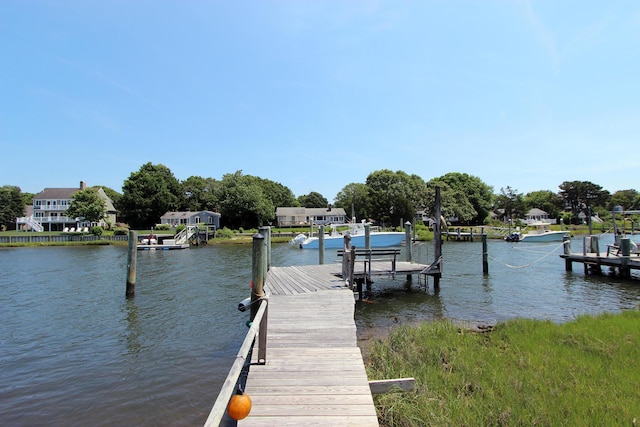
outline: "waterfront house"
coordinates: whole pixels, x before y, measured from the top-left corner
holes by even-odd
[[[276,210],[277,223],[279,227],[318,225],[335,224],[343,224],[347,222],[347,217],[344,209],[331,207],[323,208],[286,207],[278,207]]]
[[[190,225],[196,225],[200,224],[215,227],[215,229],[220,229],[220,222],[221,214],[206,210],[194,212],[188,211],[183,211],[167,212],[161,216],[160,221],[161,224],[169,224],[174,227],[181,224]]]
[[[547,212],[537,208],[533,208],[528,211],[525,215],[525,223],[528,224],[539,222],[550,223],[556,224],[556,219],[554,218],[552,219]]]
[[[94,223],[90,223],[77,218],[71,218],[66,215],[66,211],[73,200],[73,197],[76,192],[86,189],[86,183],[82,180],[79,187],[71,188],[46,188],[38,194],[34,195],[31,209],[27,209],[27,216],[16,219],[16,229],[21,230],[44,231],[62,231],[81,230],[96,225],[104,227],[108,224],[115,224],[116,220],[116,210],[111,199],[107,195],[101,187],[97,191],[98,195],[105,203],[105,218],[98,222]]]

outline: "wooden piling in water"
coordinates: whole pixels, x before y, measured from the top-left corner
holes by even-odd
[[[487,236],[486,234],[482,233],[482,262],[483,274],[486,274],[485,275],[489,273],[488,258]]]
[[[442,216],[441,211],[441,198],[440,187],[436,185],[435,190],[435,211],[436,219],[434,231],[434,261],[440,260],[442,256],[442,239],[441,220]],[[433,276],[434,280],[434,290],[439,289],[439,283],[442,272],[442,262],[439,267],[439,272]]]
[[[263,235],[258,233],[253,236],[252,255],[252,264],[251,309],[251,313],[250,320],[253,321],[259,308],[258,301],[264,297],[264,284],[266,273],[266,262],[265,258],[266,252],[264,243],[265,239]]]
[[[265,277],[271,266],[271,226],[261,226],[258,232],[264,236],[264,248],[265,254],[263,262],[264,262],[264,268],[263,266]]]
[[[129,233],[127,267],[126,294],[127,299],[135,295],[135,289],[137,270],[137,232],[134,230],[130,230]]]
[[[412,231],[412,225],[410,221],[404,222],[405,233],[406,255],[406,262],[413,262],[412,251],[412,241],[411,237]],[[406,279],[409,287],[412,280],[412,274],[407,274]]]
[[[563,251],[564,255],[569,256],[571,253],[571,241],[569,236],[564,236],[563,239]],[[567,257],[566,259],[565,257],[565,269],[568,273],[572,271],[572,263],[571,259]]]
[[[325,250],[324,229],[324,225],[320,225],[319,228],[318,236],[319,250],[319,264],[321,265],[325,263]]]

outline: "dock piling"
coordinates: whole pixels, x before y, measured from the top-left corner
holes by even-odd
[[[321,265],[325,263],[325,250],[324,229],[324,225],[320,225],[319,228],[318,236],[319,250],[318,249],[319,257],[319,264]]]
[[[563,239],[563,252],[565,256],[567,256],[565,259],[565,271],[570,272],[572,271],[572,262],[570,258],[568,257],[571,253],[571,241],[569,236],[564,236]]]
[[[264,289],[263,291],[265,276],[266,256],[265,243],[264,245],[265,239],[263,235],[258,233],[253,236],[252,257],[252,276],[251,299],[251,314],[250,319],[253,321],[259,308],[258,301],[264,297]]]
[[[137,232],[134,230],[130,230],[129,233],[127,267],[126,294],[127,299],[135,295],[135,289],[137,270]]]
[[[482,236],[482,262],[483,274],[486,274],[485,275],[489,273],[488,258],[487,237],[487,235],[483,233]]]

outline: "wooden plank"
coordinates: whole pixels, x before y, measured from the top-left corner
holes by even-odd
[[[408,391],[413,391],[415,384],[415,378],[401,378],[399,379],[375,380],[369,382],[370,389],[372,394],[380,394],[387,393],[393,390]]]
[[[335,416],[314,417],[310,416],[301,416],[294,418],[269,416],[271,417],[254,417],[250,416],[241,422],[243,426],[262,426],[295,427],[299,426],[320,427],[369,427],[373,425],[377,425],[377,417],[373,416],[364,416],[360,417],[339,415]]]

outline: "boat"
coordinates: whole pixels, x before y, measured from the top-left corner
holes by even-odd
[[[348,232],[351,237],[351,245],[360,248],[365,248],[365,221],[359,223],[352,223],[337,225],[332,225],[332,233],[324,235],[324,243],[325,249],[342,249],[344,244],[344,237]],[[398,246],[403,243],[406,236],[404,232],[388,232],[378,231],[374,228],[369,232],[370,240],[370,248]],[[319,238],[315,236],[311,237],[304,234],[299,234],[291,240],[290,244],[297,246],[303,249],[319,249]],[[338,233],[337,228],[341,226],[348,226],[349,229]]]
[[[179,242],[174,239],[165,239],[159,242],[158,236],[153,234],[153,231],[148,237],[142,238],[136,246],[136,250],[148,250],[152,251],[159,250],[166,250],[185,249],[190,247],[189,243],[186,243],[181,241]]]
[[[517,231],[512,233],[505,237],[505,241],[510,242],[561,242],[564,238],[569,236],[570,232],[565,230],[555,231],[550,230],[550,223],[539,222],[535,222],[527,225],[534,228],[524,233]]]

